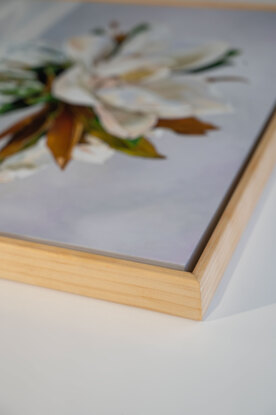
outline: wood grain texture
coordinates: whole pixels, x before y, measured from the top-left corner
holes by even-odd
[[[201,290],[202,312],[205,313],[224,272],[257,202],[264,187],[276,163],[276,112],[270,122],[253,154],[218,223],[195,267],[193,273],[200,283]]]
[[[0,241],[0,278],[12,280],[96,298],[149,309],[197,320],[201,319],[200,290],[199,284],[195,277],[190,273],[118,259],[31,242],[19,240],[1,236]]]

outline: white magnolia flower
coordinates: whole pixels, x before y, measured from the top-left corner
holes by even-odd
[[[201,77],[187,74],[187,72],[210,64],[222,58],[229,49],[228,45],[221,43],[215,43],[194,49],[180,50],[169,49],[163,51],[162,44],[155,30],[146,30],[123,43],[115,55],[111,53],[114,48],[114,41],[106,35],[89,35],[73,38],[66,44],[66,51],[68,55],[75,63],[72,67],[56,78],[53,84],[52,92],[55,97],[67,103],[88,106],[92,107],[98,116],[104,128],[110,133],[121,138],[133,139],[150,131],[155,125],[159,118],[179,118],[225,112],[229,110],[229,106],[220,100],[213,91],[213,87]]]
[[[46,138],[41,138],[37,144],[18,153],[8,158],[0,164],[0,183],[4,183],[19,179],[28,177],[50,165],[52,165],[52,157],[46,143]],[[98,164],[102,164],[113,155],[114,151],[99,139],[88,134],[85,138],[86,143],[76,146],[73,151],[72,159],[83,162],[86,162]]]
[[[0,105],[9,104],[13,99],[9,92],[16,89],[18,95],[24,97],[29,90],[38,91],[43,87],[32,71],[25,70],[24,63],[36,65],[47,62],[64,62],[68,58],[75,63],[55,79],[52,85],[52,95],[65,103],[92,107],[107,132],[121,138],[134,139],[144,134],[152,133],[159,118],[173,119],[217,113],[228,111],[229,107],[217,97],[212,85],[199,76],[190,74],[191,71],[207,66],[223,58],[229,49],[228,45],[219,42],[196,48],[180,50],[168,46],[168,33],[162,28],[163,34],[154,29],[143,31],[127,39],[118,47],[111,36],[90,34],[70,39],[66,45],[64,53],[56,52],[44,45],[37,48],[30,45],[9,50],[0,63]],[[47,146],[47,140],[44,136],[37,144],[6,159],[0,165],[0,183],[29,176],[52,163],[52,157]],[[94,136],[86,135],[84,143],[78,143],[73,150],[72,158],[77,161],[101,164],[115,153],[109,146]],[[10,81],[5,80],[7,73]]]

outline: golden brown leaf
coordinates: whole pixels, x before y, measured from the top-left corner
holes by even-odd
[[[192,135],[204,135],[210,130],[214,130],[219,129],[215,125],[202,121],[194,117],[187,117],[189,118],[175,119],[159,119],[155,127],[170,129],[177,133],[181,134]]]
[[[95,115],[92,109],[84,106],[70,105],[70,109],[74,114],[74,115],[84,126],[84,128],[88,130],[90,125],[93,120],[95,120]]]
[[[139,142],[135,147],[130,148],[127,150],[125,150],[126,153],[133,156],[139,157],[150,158],[154,158],[163,159],[166,157],[157,152],[157,151],[155,147],[149,140],[144,137],[142,137]]]
[[[121,139],[117,137],[113,136],[106,132],[97,130],[93,130],[89,132],[100,139],[106,143],[112,148],[118,151],[121,151],[129,155],[138,157],[149,158],[156,158],[160,159],[165,158],[163,155],[159,154],[154,146],[150,141],[143,137],[138,140],[137,144],[133,141]]]
[[[6,129],[0,133],[0,139],[12,134],[14,134],[18,132],[26,127],[31,126],[37,119],[41,117],[43,118],[45,114],[49,113],[49,106],[45,107],[41,110],[24,118]]]
[[[0,150],[0,160],[4,159],[11,156],[20,151],[37,139],[46,131],[51,121],[51,113],[49,108],[45,107],[44,109],[21,121],[16,124],[5,131],[6,135],[13,134],[11,138],[4,147]]]
[[[121,44],[126,40],[127,36],[127,34],[122,32],[123,33],[119,33],[115,34],[114,39],[116,42],[116,43],[120,45]]]
[[[79,142],[82,137],[83,133],[83,125],[74,115],[69,106],[64,106],[63,109],[56,118],[48,132],[47,137],[47,145],[56,161],[61,168],[64,169],[70,160],[73,148]]]

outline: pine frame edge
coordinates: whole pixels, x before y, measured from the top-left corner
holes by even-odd
[[[241,237],[265,186],[276,164],[276,110],[270,119],[264,132],[261,137],[242,174],[216,226],[196,264],[193,270],[193,274],[200,284],[201,297],[202,315],[205,314],[221,279]]]
[[[12,238],[5,236],[0,236],[0,259],[1,263],[0,278],[67,292],[94,298],[138,307],[196,320],[202,320],[200,284],[192,273],[178,270],[104,256],[22,240]]]

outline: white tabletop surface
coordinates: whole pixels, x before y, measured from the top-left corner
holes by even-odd
[[[276,411],[276,280],[275,276],[276,262],[276,171],[269,183],[232,260],[203,322],[196,322],[152,312],[2,280],[0,284],[0,415],[107,415],[203,415],[274,415]]]
[[[0,415],[196,415],[276,415],[276,242],[276,175],[275,171],[241,240],[203,322],[195,322],[147,311],[2,280],[0,280]]]

